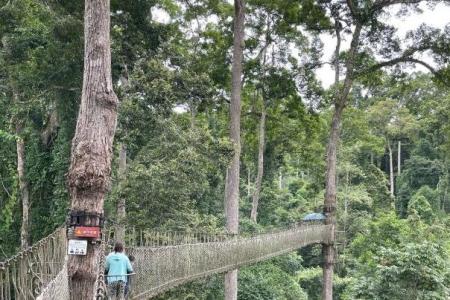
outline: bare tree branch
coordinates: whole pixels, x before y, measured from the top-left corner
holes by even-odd
[[[11,195],[6,187],[5,186],[2,178],[0,175],[0,180],[3,188],[4,190],[8,196],[9,197],[11,197]]]
[[[339,58],[341,43],[341,25],[338,17],[336,17],[335,20],[335,26],[336,40],[335,57],[334,61],[335,75],[335,83],[336,87],[339,82],[340,78],[339,79],[340,71],[340,58]]]
[[[386,7],[391,6],[397,4],[415,4],[426,1],[424,0],[378,0],[380,1],[375,1],[371,9],[372,12],[378,11]],[[448,0],[444,0],[445,2],[449,2]],[[435,0],[435,2],[439,2],[436,0]]]
[[[403,55],[403,56],[398,57],[391,60],[386,61],[378,63],[356,74],[356,77],[358,77],[378,70],[384,67],[391,66],[393,66],[399,63],[411,62],[412,63],[419,64],[423,66],[429,70],[432,74],[438,77],[439,77],[439,75],[435,68],[423,61],[412,57]]]

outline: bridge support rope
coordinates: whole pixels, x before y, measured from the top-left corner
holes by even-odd
[[[284,231],[263,234],[248,238],[242,238],[238,237],[221,242],[199,243],[162,247],[158,248],[146,247],[131,248],[127,251],[135,257],[135,268],[136,276],[133,280],[133,290],[132,299],[147,299],[176,286],[207,276],[228,271],[246,265],[269,259],[295,250],[314,243],[328,243],[331,237],[329,225],[298,226]]]
[[[32,246],[20,252],[16,255],[0,263],[0,299],[5,300],[10,300],[17,299],[24,300],[35,299],[41,292],[61,271],[65,265],[66,249],[66,233],[65,228],[60,227],[50,235],[37,242]]]
[[[187,239],[188,243],[183,244],[151,247],[147,246],[129,247],[127,252],[135,257],[134,267],[136,274],[133,279],[131,299],[147,299],[177,286],[200,278],[227,271],[285,254],[310,244],[319,243],[328,243],[333,239],[330,225],[311,225],[309,226],[299,226],[288,229],[258,235],[250,237],[232,237],[207,240],[203,238],[197,240]],[[53,233],[26,250],[21,252],[5,262],[0,263],[0,299],[9,300],[19,299],[24,300],[36,299],[41,300],[70,300],[67,267],[67,244],[65,228],[59,228]],[[105,298],[106,289],[103,276],[103,266],[100,266],[100,272],[95,285],[97,289],[97,300]],[[106,254],[106,234],[103,240],[104,254]]]

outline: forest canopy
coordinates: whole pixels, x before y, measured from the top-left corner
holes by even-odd
[[[334,299],[450,299],[450,23],[439,27],[429,20],[405,31],[393,20],[450,10],[447,1],[374,0],[320,1],[263,0],[233,1],[191,0],[150,0],[126,1],[110,0],[111,86],[117,96],[117,124],[111,149],[111,179],[103,185],[105,219],[128,228],[195,232],[248,234],[298,223],[310,212],[325,213],[328,224],[336,224],[336,243],[332,246],[313,245],[239,270],[237,296],[241,300],[286,299],[322,299],[323,273],[330,265]],[[84,85],[84,1],[0,0],[0,261],[31,245],[65,222],[74,197],[73,170],[69,171]],[[157,299],[224,299],[224,275],[215,275],[171,290]],[[324,70],[332,82],[329,86],[322,83]],[[235,212],[229,206],[235,200]]]

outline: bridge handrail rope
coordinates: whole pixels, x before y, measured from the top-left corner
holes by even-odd
[[[226,241],[203,243],[196,243],[162,247],[130,247],[127,252],[136,258],[135,267],[136,276],[131,299],[145,299],[159,294],[169,289],[193,280],[214,274],[224,272],[245,265],[254,263],[284,254],[307,245],[317,243],[330,243],[332,238],[331,225],[304,225],[282,231],[278,231],[250,237],[235,237]]]
[[[105,280],[105,276],[104,272],[105,266],[105,261],[107,249],[108,240],[109,236],[109,229],[105,228],[103,233],[101,246],[103,251],[101,251],[101,255],[100,259],[99,270],[95,286],[96,286],[96,297],[94,297],[98,300],[105,299],[107,298],[107,286]]]
[[[39,295],[43,287],[55,278],[65,264],[66,248],[66,234],[65,227],[62,226],[57,228],[54,232],[35,243],[26,249],[0,263],[0,299],[4,300],[23,299],[23,300],[34,299]]]
[[[161,293],[168,289],[195,279],[226,271],[234,268],[268,259],[294,250],[313,243],[329,243],[333,238],[331,225],[303,224],[295,224],[287,228],[272,229],[265,233],[255,232],[249,235],[242,235],[238,236],[220,233],[215,235],[196,234],[192,232],[188,233],[186,238],[180,238],[183,232],[167,233],[151,231],[160,237],[160,242],[145,243],[140,241],[127,248],[127,254],[135,256],[134,268],[136,273],[133,280],[133,290],[132,299],[138,299],[147,298]],[[29,248],[0,263],[0,299],[11,300],[18,299],[69,300],[69,291],[67,269],[67,237],[65,227],[61,227]],[[100,260],[99,271],[95,286],[98,299],[105,299],[107,293],[104,271],[105,256],[109,250],[108,240],[111,239],[113,226],[105,229],[102,239],[103,254]],[[169,240],[175,236],[174,242]]]
[[[236,237],[236,235],[225,231],[213,232],[205,230],[173,230],[159,229],[153,230],[138,228],[135,226],[126,226],[126,235],[125,244],[129,247],[159,247],[198,243],[219,242],[228,240]],[[282,227],[258,229],[250,232],[242,232],[237,236],[248,238],[262,234],[275,233],[284,231],[302,226],[308,226],[321,225],[322,222],[307,221],[309,222],[299,222],[288,224]],[[110,241],[114,241],[114,230],[110,230],[108,239]],[[111,229],[117,224],[113,221],[108,220]]]

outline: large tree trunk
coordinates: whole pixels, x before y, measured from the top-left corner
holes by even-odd
[[[25,147],[24,142],[20,135],[22,131],[19,124],[16,128],[17,139],[16,143],[17,159],[17,167],[20,195],[22,206],[22,211],[21,234],[20,236],[21,246],[22,249],[28,248],[29,244],[29,186],[25,176]]]
[[[115,240],[124,243],[125,241],[125,233],[126,205],[126,197],[120,197],[117,203],[117,223],[115,231]],[[121,143],[120,145],[119,160],[119,165],[118,172],[119,182],[124,182],[126,179],[126,170],[127,164],[126,160],[127,156],[126,148],[125,144]]]
[[[259,128],[259,135],[258,158],[258,167],[257,172],[256,185],[255,190],[253,194],[251,214],[251,220],[257,223],[257,212],[259,201],[262,182],[264,167],[263,169],[264,161],[264,156],[265,134],[265,130],[266,114],[265,105],[263,99],[262,105],[260,121]]]
[[[240,169],[240,155],[241,151],[240,134],[241,98],[241,90],[242,64],[244,40],[244,34],[245,4],[244,0],[235,0],[234,5],[235,9],[234,24],[233,56],[232,73],[232,85],[230,111],[230,138],[234,146],[234,156],[230,166],[227,171],[227,181],[225,193],[225,210],[227,230],[231,233],[238,234],[239,216],[239,191]],[[233,300],[237,299],[237,270],[229,271],[225,276],[225,300]]]
[[[327,149],[327,161],[326,184],[326,188],[324,208],[324,212],[326,216],[325,224],[336,226],[336,196],[337,190],[336,177],[337,155],[337,149],[339,141],[340,131],[340,127],[343,109],[343,105],[336,103],[332,121],[330,136]],[[333,290],[334,257],[335,253],[334,242],[328,244],[324,244],[322,249],[323,259],[323,283],[322,300],[332,300]]]
[[[337,151],[339,142],[342,114],[348,99],[348,95],[353,84],[354,62],[357,52],[362,25],[357,23],[353,33],[349,53],[346,59],[346,76],[342,88],[338,88],[339,78],[339,61],[340,39],[340,25],[336,26],[337,39],[335,69],[335,81],[337,90],[330,132],[329,141],[327,147],[326,160],[327,164],[326,179],[326,188],[323,211],[326,217],[325,223],[332,226],[332,238],[330,243],[324,244],[322,249],[323,259],[323,275],[322,300],[333,300],[333,285],[334,261],[335,248],[334,247],[334,233],[336,221],[336,200],[337,186],[336,182],[337,174],[336,170],[337,162]]]
[[[389,140],[388,140],[387,144],[389,153],[389,164],[390,182],[390,192],[391,196],[394,196],[394,179],[393,160],[393,153],[391,144]]]
[[[86,0],[85,4],[84,39],[85,37],[84,70],[82,97],[77,122],[75,135],[72,142],[71,162],[68,174],[68,182],[71,201],[71,210],[91,214],[103,214],[104,197],[109,185],[111,168],[112,146],[117,120],[117,110],[118,100],[113,90],[111,74],[110,29],[110,0]],[[101,244],[88,244],[87,254],[83,256],[74,255],[70,256],[68,264],[69,279],[71,292],[71,299],[94,299],[94,285],[98,273],[99,260],[102,249]],[[97,221],[97,218],[91,218],[86,225],[96,225],[88,223]]]

